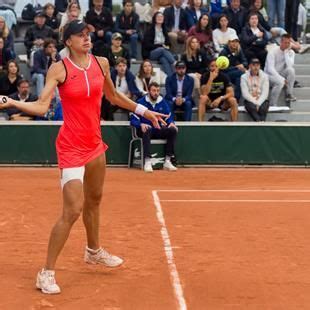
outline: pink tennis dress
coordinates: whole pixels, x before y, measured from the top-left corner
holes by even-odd
[[[59,168],[70,168],[83,166],[100,155],[105,152],[108,147],[102,140],[100,122],[100,112],[101,100],[103,92],[104,76],[99,64],[94,56],[90,54],[89,66],[85,69],[81,68],[72,62],[68,57],[63,60],[64,65],[66,69],[66,81],[58,86],[62,105],[64,122],[59,132],[56,143],[58,162]]]

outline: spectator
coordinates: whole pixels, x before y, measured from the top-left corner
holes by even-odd
[[[209,64],[209,71],[203,74],[201,81],[201,93],[198,110],[198,115],[199,121],[204,121],[206,111],[206,107],[210,109],[218,108],[223,111],[226,111],[230,109],[231,119],[233,121],[237,121],[238,113],[238,106],[237,101],[234,96],[233,88],[229,80],[228,76],[219,70],[216,64],[216,59],[212,59]]]
[[[25,35],[24,42],[25,45],[27,50],[27,55],[29,59],[31,52],[35,52],[37,50],[42,48],[44,41],[44,39],[49,38],[53,38],[54,34],[53,30],[48,26],[45,25],[46,18],[44,14],[42,12],[38,12],[34,18],[34,25],[31,25],[27,30]]]
[[[46,39],[43,45],[43,49],[38,50],[34,53],[34,57],[33,61],[34,63],[33,67],[31,71],[32,75],[32,80],[35,86],[37,96],[40,96],[41,92],[44,87],[46,75],[47,71],[51,64],[56,62],[61,59],[57,52],[56,45],[56,41],[52,39]]]
[[[240,0],[231,0],[230,5],[223,10],[223,13],[228,16],[229,23],[229,27],[234,28],[239,35],[246,23],[246,17],[247,13],[246,9],[242,6],[240,4]]]
[[[4,74],[0,75],[0,93],[4,95],[8,96],[16,92],[17,92],[17,85],[18,81],[22,79],[22,77],[19,73],[19,67],[16,61],[14,60],[9,60],[7,64],[7,70]],[[1,43],[1,38],[0,41]]]
[[[103,6],[109,10],[111,12],[113,11],[112,0],[104,0]],[[89,10],[91,10],[94,6],[93,1],[91,0],[89,0]]]
[[[142,95],[136,85],[135,81],[135,77],[131,71],[127,68],[127,60],[121,57],[117,59],[115,68],[116,69],[111,72],[111,78],[115,86],[116,90],[127,96],[129,98],[133,100],[135,100],[138,98]]]
[[[116,32],[117,33],[113,33],[112,38],[112,44],[110,45],[103,45],[101,41],[98,41],[95,43],[92,51],[94,55],[107,57],[106,58],[108,59],[110,66],[110,68],[114,68],[116,64],[117,59],[120,57],[124,58],[127,60],[127,64],[128,70],[130,67],[130,55],[128,49],[122,45],[122,39],[123,39],[121,34]]]
[[[287,32],[291,35],[295,42],[298,38],[298,28],[297,24],[298,22],[298,18],[299,6],[301,1],[299,0],[287,0],[286,2],[285,15],[285,28]]]
[[[225,14],[221,14],[218,19],[218,27],[214,30],[213,31],[213,40],[215,48],[217,53],[220,53],[224,47],[224,46],[228,44],[228,42],[229,38],[233,36],[237,36],[236,30],[227,26],[229,22],[228,18]]]
[[[215,55],[215,49],[212,36],[212,30],[208,14],[202,14],[199,19],[196,25],[191,27],[189,31],[188,32],[188,36],[193,36],[197,38],[199,42],[201,47],[204,49],[207,54],[208,57],[213,58]]]
[[[185,10],[181,7],[182,3],[182,0],[173,0],[173,5],[172,5],[164,10],[164,22],[167,30],[171,45],[171,52],[179,54],[184,50],[184,45],[186,38],[186,31],[187,27],[186,20],[186,14]]]
[[[152,9],[151,2],[148,1],[150,0],[137,0],[139,1],[135,1],[134,4],[135,10],[138,15],[140,18],[140,23],[147,23],[147,24],[151,23],[152,19]]]
[[[186,8],[186,12],[187,30],[189,30],[192,26],[196,25],[201,15],[206,14],[208,14],[208,8],[203,6],[203,1],[201,0],[190,0],[189,2],[189,6]]]
[[[63,33],[66,25],[72,21],[74,20],[78,20],[80,19],[80,15],[78,11],[76,10],[72,10],[66,14],[67,16],[67,23],[62,26],[59,27],[59,38],[62,42],[63,38]]]
[[[271,88],[270,99],[270,106],[276,106],[281,92],[284,86],[286,86],[286,101],[288,104],[293,101],[296,101],[296,99],[293,95],[293,90],[295,78],[294,60],[295,56],[295,52],[290,48],[291,42],[291,36],[288,34],[284,34],[281,38],[280,46],[276,47],[268,52],[266,63],[265,72],[268,74]]]
[[[194,82],[193,78],[186,74],[186,64],[182,61],[178,61],[175,66],[177,72],[168,77],[167,77],[165,86],[166,88],[166,94],[165,98],[169,104],[171,112],[174,118],[175,110],[179,110],[183,111],[183,121],[191,121],[192,115],[192,108],[194,103],[192,97],[194,86]]]
[[[30,85],[28,80],[22,79],[18,81],[17,86],[17,92],[10,95],[10,98],[24,102],[33,102],[37,100],[37,96],[34,95],[30,93]],[[7,114],[9,115],[10,119],[10,120],[19,121],[33,120],[35,118],[34,117],[23,112],[15,108],[11,108],[7,110]]]
[[[169,50],[170,46],[170,42],[167,30],[164,24],[164,15],[160,12],[156,12],[153,17],[151,26],[146,32],[143,39],[142,46],[142,55],[144,59],[156,60],[159,61],[163,68],[163,70],[169,77],[174,71],[174,66],[175,60],[172,54]]]
[[[257,122],[261,121],[265,121],[268,112],[269,106],[268,95],[269,97],[269,81],[268,77],[260,68],[260,62],[258,58],[254,58],[250,60],[249,70],[241,76],[241,87],[242,95],[244,99],[244,105],[247,111],[252,119]]]
[[[264,68],[267,53],[266,46],[268,41],[267,34],[264,28],[260,24],[259,26],[259,21],[257,13],[250,13],[248,19],[248,23],[243,29],[241,35],[241,44],[248,61],[253,58],[259,58],[262,68]]]
[[[131,71],[127,67],[127,59],[120,57],[116,61],[116,66],[111,72],[111,78],[117,91],[121,92],[123,94],[129,98],[135,100],[143,95],[141,94],[135,82],[135,77]],[[118,107],[111,102],[111,104],[104,96],[101,109],[101,117],[106,120],[114,120],[114,112],[118,110]]]
[[[286,0],[267,0],[268,13],[269,23],[271,27],[279,27],[284,28],[285,26],[285,10]],[[291,1],[292,0],[288,0],[287,2]]]
[[[52,28],[54,32],[58,33],[59,31],[60,22],[59,21],[56,16],[55,6],[51,3],[47,3],[43,8],[43,13],[44,13],[46,17],[46,21],[45,24],[51,28]]]
[[[218,21],[218,17],[223,13],[223,8],[224,10],[227,6],[227,0],[210,0],[210,4],[211,12],[210,14],[212,18],[212,23],[213,25],[217,25]]]
[[[187,40],[186,45],[185,54],[182,55],[181,60],[185,63],[187,70],[187,74],[194,79],[194,88],[193,97],[195,102],[197,96],[199,99],[200,93],[200,83],[201,77],[208,65],[208,59],[206,53],[200,49],[200,45],[198,40],[194,36],[190,36]]]
[[[90,25],[94,27],[94,35],[93,39],[94,43],[98,41],[103,42],[110,44],[111,40],[112,33],[114,25],[112,14],[110,10],[104,6],[104,0],[93,0],[93,7],[86,13],[85,22]]]
[[[164,75],[159,68],[156,68],[160,70],[154,70],[154,68],[151,61],[146,59],[141,63],[139,71],[136,77],[136,84],[138,88],[142,95],[146,95],[148,92],[149,84],[153,82],[155,82],[160,85],[163,78],[162,79],[161,75]]]
[[[143,138],[144,160],[144,172],[153,172],[152,164],[151,159],[151,152],[150,147],[151,143],[151,139],[167,139],[165,161],[163,167],[166,170],[171,171],[175,171],[178,169],[171,163],[171,159],[175,154],[174,150],[177,134],[177,128],[174,122],[168,103],[160,95],[160,86],[155,82],[149,83],[149,93],[137,101],[139,103],[147,107],[149,110],[159,112],[170,116],[166,120],[166,125],[162,124],[160,129],[154,128],[151,122],[144,118],[133,113],[130,118],[131,125],[135,127],[139,136]]]
[[[246,71],[248,64],[247,60],[241,48],[238,36],[235,34],[230,37],[228,43],[224,48],[220,54],[220,56],[226,56],[229,60],[229,67],[223,71],[227,74],[231,81],[234,86],[236,100],[237,98],[238,102],[241,96],[240,83],[240,78]]]
[[[139,16],[134,12],[133,8],[134,8],[132,0],[124,0],[123,5],[123,10],[116,16],[115,29],[118,32],[122,34],[124,42],[130,42],[130,52],[132,60],[136,60],[137,56],[137,44],[139,36]]]
[[[0,39],[0,74],[2,73],[8,62],[8,61],[12,59],[11,55],[12,55],[6,48],[5,50],[4,44],[4,40],[1,36]]]
[[[60,30],[61,31],[66,24],[75,19],[73,19],[72,20],[71,15],[77,16],[78,21],[79,20],[83,20],[83,15],[81,11],[81,8],[78,2],[76,2],[72,1],[68,6],[66,10],[65,14],[62,15],[59,28]]]
[[[8,57],[8,61],[10,59],[15,59],[16,55],[15,56],[14,45],[14,37],[12,32],[7,26],[5,20],[1,15],[0,18],[0,38],[4,39],[3,40],[3,45],[4,43],[3,50],[4,48],[3,54],[7,56],[4,57]]]
[[[61,13],[65,13],[66,10],[68,5],[68,0],[55,0],[55,5],[56,11]]]

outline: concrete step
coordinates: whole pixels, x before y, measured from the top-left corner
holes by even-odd
[[[308,75],[298,75],[297,74],[296,79],[300,84],[301,86],[306,87],[310,87],[310,74]]]
[[[310,99],[310,87],[303,87],[301,88],[294,88],[294,94],[298,100],[305,100]]]
[[[310,65],[308,64],[297,64],[293,67],[295,67],[295,71],[297,76],[300,75],[310,75]]]
[[[309,64],[310,62],[310,53],[306,53],[304,54],[296,54],[295,57],[295,64]]]
[[[292,110],[298,112],[310,112],[310,98],[307,100],[297,100],[296,102],[292,102],[290,105],[290,106]]]

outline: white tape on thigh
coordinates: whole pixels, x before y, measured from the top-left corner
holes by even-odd
[[[81,166],[83,167],[68,168],[64,168],[62,171],[61,185],[62,189],[66,183],[72,180],[79,180],[83,183],[84,176],[85,170],[85,166]]]

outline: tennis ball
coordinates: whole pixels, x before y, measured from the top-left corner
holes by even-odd
[[[225,56],[219,56],[216,60],[216,64],[219,69],[222,70],[223,70],[229,67],[229,59]]]

